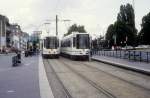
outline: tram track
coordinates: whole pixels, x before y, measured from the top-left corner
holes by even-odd
[[[110,73],[97,68],[92,66],[91,65],[79,62],[72,62],[77,64],[80,65],[78,64],[83,65],[92,69],[95,69],[104,73],[111,76],[116,78],[129,84],[133,85],[137,87],[139,87],[146,90],[150,91],[150,89],[148,88],[146,88],[140,85],[136,84],[132,82],[119,77]]]
[[[52,87],[52,92],[53,92],[55,98],[58,98],[59,97],[59,98],[73,98],[67,89],[67,90],[58,76],[53,67],[53,68],[49,59],[46,59],[44,60],[44,65],[48,67],[51,69],[51,72],[49,72],[47,71],[47,75],[48,73],[53,74],[56,80],[57,80],[57,85],[61,85],[59,86],[59,89],[61,89],[59,91],[55,89]],[[48,76],[50,85],[53,86],[53,84],[52,83],[53,81],[50,80],[54,80]],[[45,65],[47,63],[48,65]],[[59,93],[59,96],[58,96],[58,93]],[[60,93],[62,94],[60,95]],[[58,83],[60,83],[58,84]],[[60,86],[62,86],[60,87]],[[54,91],[56,91],[54,92]],[[59,92],[57,93],[57,92]],[[60,92],[61,91],[61,92]],[[56,94],[55,94],[56,93]]]
[[[60,59],[55,59],[55,60],[50,59],[46,61],[51,69],[51,72],[57,75],[57,77],[59,81],[62,82],[60,84],[63,85],[62,89],[63,88],[64,97],[59,97],[59,98],[87,98],[87,97],[85,97],[85,96],[88,96],[88,93],[90,92],[93,91],[92,93],[90,93],[89,95],[91,95],[91,97],[88,97],[88,98],[127,98],[128,95],[128,98],[149,98],[149,93],[150,93],[149,87],[148,89],[141,85],[136,84],[133,81],[126,80],[126,78],[121,78],[121,77],[117,76],[117,74],[114,74],[110,72],[107,72],[108,71],[107,68],[106,69],[105,68],[104,69],[99,68],[95,64],[94,66],[90,65],[91,63],[80,62],[80,61],[72,61],[65,58],[64,58],[61,57]],[[92,97],[92,94],[97,94],[97,97],[95,96]],[[90,88],[88,90],[86,88]],[[83,92],[83,94],[79,92]],[[71,79],[68,81],[68,79]],[[82,95],[85,95],[84,97]],[[58,98],[58,97],[55,97],[55,98]],[[83,87],[82,85],[84,85]],[[112,72],[114,69],[113,69]]]
[[[132,98],[134,97],[132,96],[137,96],[133,98],[144,98],[150,97],[149,95],[150,89],[148,88],[146,88],[141,85],[135,84],[135,83],[131,81],[131,82],[125,79],[123,79],[121,78],[106,71],[106,72],[102,70],[99,69],[99,68],[86,64],[83,63],[85,62],[72,61],[65,58],[61,58],[61,60],[60,61],[66,64],[67,67],[69,67],[77,73],[83,78],[87,80],[88,82],[94,84],[95,86],[93,87],[99,87],[97,86],[104,88],[105,91],[108,92],[116,98],[126,98],[129,93],[130,97],[129,96],[127,97]],[[112,90],[116,88],[118,88],[121,90]],[[99,76],[100,76],[99,78],[95,78]],[[109,77],[111,78],[109,80],[108,76]],[[103,78],[103,77],[107,77],[107,78]],[[115,81],[116,83],[113,82]],[[113,85],[114,84],[116,85]]]
[[[109,91],[102,87],[98,85],[94,82],[83,75],[81,74],[77,71],[69,66],[70,65],[61,60],[60,62],[65,66],[71,70],[73,72],[79,76],[86,81],[95,88],[101,93],[102,93],[108,97],[109,98],[117,98],[117,97],[109,92]]]

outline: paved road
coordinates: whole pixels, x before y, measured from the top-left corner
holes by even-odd
[[[63,85],[65,89],[66,90],[67,90],[70,96],[67,98],[150,98],[150,77],[145,75],[123,69],[105,64],[99,62],[93,61],[90,62],[86,61],[73,61],[63,58],[59,58],[61,59],[50,59],[43,61],[46,62],[50,62],[49,64],[45,63],[47,67],[51,66],[49,70],[47,70],[47,75],[49,79],[50,77],[49,73],[50,74],[54,74],[54,72],[62,83],[61,85]],[[58,88],[52,88],[53,91],[53,93],[56,93],[55,98],[57,98],[58,91],[60,91],[56,89]],[[50,83],[52,87],[53,87],[53,83]],[[51,69],[55,70],[54,71],[53,73]],[[66,97],[61,97],[64,98]]]
[[[11,64],[11,58],[13,55],[13,54],[11,55],[5,55],[7,56],[1,55],[0,58],[0,98],[40,98],[39,80],[38,71],[38,57],[33,57],[23,58],[23,61],[21,66],[16,67],[12,67]]]

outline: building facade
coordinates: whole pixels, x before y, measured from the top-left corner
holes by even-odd
[[[20,48],[20,43],[21,31],[22,33],[20,26],[17,24],[11,24],[11,28],[10,26],[11,32],[11,46],[14,50],[15,49],[19,50]]]
[[[20,25],[16,24],[18,23],[12,24],[11,23],[10,25],[9,20],[6,16],[0,15],[0,52],[2,52],[8,50],[12,51],[13,50],[26,50],[27,48],[27,43],[29,39],[29,37],[28,33],[22,31]]]
[[[10,34],[11,32],[9,26],[10,28],[9,20],[6,16],[0,15],[0,51],[7,49],[5,48],[10,48],[11,47],[10,44]]]
[[[23,50],[27,50],[27,46],[29,39],[29,34],[25,32],[22,32],[20,38],[20,49]]]

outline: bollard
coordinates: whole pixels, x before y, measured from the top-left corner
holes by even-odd
[[[14,67],[18,65],[17,60],[17,56],[13,56],[15,57],[12,57],[12,66]]]
[[[25,51],[25,57],[28,57],[28,51]]]
[[[17,53],[17,62],[20,63],[21,63],[21,53]]]

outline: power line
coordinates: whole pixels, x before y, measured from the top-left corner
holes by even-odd
[[[56,36],[58,36],[58,23],[61,22],[68,22],[72,20],[66,19],[59,20],[58,17],[58,15],[56,15],[56,19],[55,20],[51,20],[47,19],[46,21],[55,21],[56,23]]]

